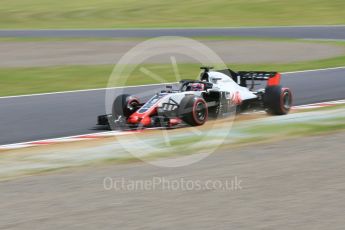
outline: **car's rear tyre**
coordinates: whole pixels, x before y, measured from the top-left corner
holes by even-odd
[[[208,107],[206,102],[203,98],[197,97],[193,95],[186,95],[182,100],[179,108],[179,112],[178,113],[180,118],[186,123],[192,126],[198,126],[202,125],[207,121],[208,117]]]
[[[268,113],[274,115],[283,115],[287,114],[290,110],[292,105],[292,94],[289,88],[283,88],[280,86],[270,86],[266,88],[264,96],[264,105],[267,112]]]

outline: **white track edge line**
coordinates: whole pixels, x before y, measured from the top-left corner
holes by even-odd
[[[31,146],[35,146],[35,143],[40,142],[55,142],[57,143],[70,142],[82,140],[92,140],[96,138],[89,137],[91,138],[86,137],[88,136],[111,137],[119,135],[125,135],[134,133],[135,132],[127,131],[129,132],[123,131],[108,131],[104,132],[91,133],[76,135],[63,137],[47,139],[36,140],[32,141],[14,143],[10,144],[0,145],[0,150],[3,149],[12,148],[16,148],[16,146],[26,146],[30,147]]]
[[[80,90],[62,91],[45,93],[31,94],[20,95],[8,96],[0,97],[0,99],[5,99],[16,98],[25,97],[38,96],[42,96],[60,94],[76,93],[85,92],[98,91],[110,89],[114,89],[129,88],[143,87],[156,86],[168,84],[173,84],[171,83],[158,83],[154,84],[139,85],[127,86],[122,86],[116,87],[102,88],[84,89]]]

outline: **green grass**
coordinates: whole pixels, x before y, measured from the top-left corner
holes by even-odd
[[[315,119],[311,118],[307,120],[305,118],[311,115],[307,112],[305,112],[303,117],[295,117],[293,123],[291,120],[285,120],[283,115],[281,122],[272,123],[262,119],[262,123],[256,120],[256,123],[251,123],[251,121],[247,121],[234,124],[233,129],[221,144],[217,143],[214,143],[212,139],[219,140],[217,135],[207,139],[206,144],[205,141],[201,145],[197,145],[185,152],[187,146],[191,147],[191,144],[194,144],[201,140],[203,136],[187,137],[184,135],[174,137],[170,147],[161,152],[154,153],[148,156],[152,158],[193,154],[201,150],[206,151],[216,147],[227,149],[231,149],[236,146],[269,142],[286,139],[300,137],[318,135],[337,132],[341,132],[345,130],[345,117],[343,116],[345,107],[333,107],[329,109],[334,110],[334,114],[330,114],[322,111],[319,112],[320,118]],[[224,126],[223,128],[210,131],[216,133],[226,133]],[[161,149],[164,149],[163,145],[159,139],[157,146],[161,147]]]
[[[345,24],[345,1],[341,0],[271,0],[215,0],[211,1],[205,0],[178,0],[172,1],[150,0],[90,0],[86,1],[78,0],[69,1],[65,0],[2,0],[0,7],[0,28],[103,28],[164,27],[191,27],[240,26],[269,25],[293,25],[320,24],[324,25],[335,24]]]
[[[293,123],[287,124],[260,125],[255,125],[252,127],[242,130],[242,132],[246,133],[252,137],[240,138],[233,143],[225,143],[222,148],[237,145],[243,145],[254,144],[262,142],[271,142],[285,139],[289,138],[304,137],[318,135],[324,135],[326,134],[345,131],[345,117],[337,117],[335,118],[327,118],[317,121],[306,121],[302,123],[297,119],[297,121]],[[332,106],[327,109],[330,110],[334,110],[341,109],[341,107]]]
[[[17,68],[0,68],[0,96],[4,96],[50,92],[97,88],[102,88],[107,87],[107,83],[113,69],[113,65],[92,65],[90,66],[71,66],[49,67]],[[342,66],[345,64],[345,56],[344,56],[329,59],[289,64],[251,64],[227,65],[234,70],[254,70],[277,71],[282,72]],[[162,83],[143,74],[136,68],[125,83],[113,82],[111,86],[132,85],[137,85],[155,83]],[[152,64],[143,66],[162,77],[167,82],[175,82],[176,80],[171,64]],[[180,74],[183,78],[196,79],[199,72],[199,65],[195,64],[178,64]]]
[[[105,87],[107,79],[110,75],[112,70],[112,66],[107,66],[100,65],[98,66],[72,66],[50,67],[24,68],[0,68],[0,83],[1,87],[0,96],[50,92],[92,88]]]
[[[297,122],[290,124],[285,124],[263,125],[258,125],[253,128],[249,128],[246,132],[252,134],[250,135],[263,136],[271,135],[273,134],[278,137],[289,136],[295,137],[296,136],[302,136],[315,135],[324,133],[340,131],[345,130],[345,117],[339,117],[337,118],[332,118],[323,120],[319,122],[310,122],[308,121],[303,123]],[[333,107],[329,109],[335,110],[339,108]]]

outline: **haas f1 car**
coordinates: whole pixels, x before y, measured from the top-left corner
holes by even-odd
[[[292,104],[292,95],[290,89],[282,87],[280,84],[281,75],[276,72],[252,72],[244,71],[236,72],[229,69],[217,71],[213,71],[211,67],[201,67],[203,71],[200,76],[200,80],[184,80],[180,81],[179,89],[173,90],[173,86],[167,86],[167,89],[155,95],[145,103],[141,103],[140,99],[130,95],[125,94],[117,96],[113,103],[112,110],[112,114],[99,116],[98,121],[98,125],[108,125],[111,129],[153,127],[173,127],[180,124],[187,124],[193,126],[198,126],[202,125],[210,118],[216,118],[223,117],[236,111],[242,111],[250,109],[255,110],[261,109],[272,115],[284,115],[288,113]],[[255,90],[254,89],[258,82],[266,81],[264,88]]]

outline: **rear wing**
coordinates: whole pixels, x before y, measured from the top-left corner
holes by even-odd
[[[252,86],[249,88],[253,88],[255,84],[255,81],[267,81],[267,86],[275,86],[280,84],[281,74],[277,72],[256,71],[242,71],[236,72],[230,69],[224,69],[226,70],[222,70],[218,71],[221,72],[227,75],[240,85],[244,87],[248,87],[248,84]]]
[[[249,81],[247,80],[256,81],[267,81],[267,86],[275,86],[280,84],[281,74],[277,72],[273,72],[257,71],[239,71],[238,74],[242,82],[243,81]]]

